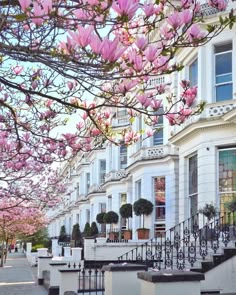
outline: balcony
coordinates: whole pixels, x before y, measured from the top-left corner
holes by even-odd
[[[120,127],[129,125],[129,117],[127,114],[126,116],[118,117],[112,119],[112,126],[115,127]]]
[[[186,120],[185,121],[184,123],[179,126],[175,126],[172,135],[175,135],[190,125],[200,121],[207,120],[216,119],[222,116],[236,108],[236,103],[235,99],[230,101],[224,101],[206,105],[204,110],[201,114],[193,116]]]
[[[167,83],[166,82],[166,76],[162,75],[163,76],[152,77],[154,78],[149,79],[146,85],[146,89],[152,89],[159,85]]]
[[[177,150],[175,147],[168,145],[159,145],[161,146],[147,147],[143,147],[136,153],[132,156],[133,162],[139,161],[141,160],[154,159],[163,158],[169,155],[175,155],[177,154]]]
[[[102,185],[93,184],[93,186],[92,184],[89,188],[89,190],[88,194],[100,192],[104,192],[105,191],[102,186]]]
[[[127,176],[128,172],[124,170],[118,170],[114,171],[110,171],[108,174],[105,175],[105,182],[116,180],[119,180]]]
[[[219,10],[218,9],[213,7],[208,4],[208,1],[200,1],[200,10],[199,15],[208,16],[210,16],[223,12]],[[226,0],[225,3],[230,2]]]

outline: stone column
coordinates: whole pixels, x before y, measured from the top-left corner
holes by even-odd
[[[78,247],[76,248],[71,248],[72,253],[72,257],[73,261],[81,261],[82,250],[83,249]]]
[[[137,279],[137,272],[140,271],[147,271],[148,267],[144,265],[128,264],[112,264],[114,265],[109,265],[103,266],[103,270],[105,270],[105,295],[118,295],[122,294],[137,295],[141,295],[140,290],[140,280]],[[142,293],[145,294],[149,294],[147,293]]]
[[[188,294],[195,295],[200,295],[201,291],[200,286],[200,281],[204,279],[204,274],[195,272],[188,271],[172,270],[162,270],[157,272],[155,271],[138,273],[138,277],[141,282],[141,294],[156,295],[184,295],[182,294],[190,295]]]
[[[71,257],[71,248],[69,247],[64,247],[64,257]]]
[[[58,295],[59,293],[59,292],[60,274],[59,269],[61,269],[67,265],[67,263],[63,262],[51,262],[50,264],[49,262],[50,268],[50,286],[48,291],[48,295]]]
[[[30,253],[31,253],[32,247],[32,243],[30,242],[29,241],[26,245],[26,250],[27,254]]]
[[[59,285],[59,295],[65,295],[63,294],[67,291],[74,291],[77,295],[78,287],[78,269],[60,269],[59,272],[60,272]]]
[[[40,256],[42,257],[38,257],[38,283],[39,285],[43,285],[44,281],[43,274],[44,271],[49,271],[50,265],[49,267],[49,263],[51,263],[52,257],[48,256]]]
[[[40,257],[48,256],[48,251],[47,253],[48,249],[49,248],[38,248],[37,250],[39,258]]]
[[[57,254],[58,256],[62,256],[62,246],[61,245],[57,245]]]
[[[91,238],[85,238],[84,241],[84,259],[87,260],[96,260],[95,249],[95,239]]]
[[[52,240],[52,255],[55,256],[59,256],[58,249],[58,239],[54,238]]]

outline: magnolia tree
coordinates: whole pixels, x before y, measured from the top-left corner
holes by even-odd
[[[168,85],[160,84],[150,92],[146,89],[151,78],[173,73],[182,69],[182,65],[175,63],[174,58],[179,48],[201,46],[218,34],[227,26],[232,27],[236,19],[232,11],[220,18],[218,23],[210,24],[204,23],[204,17],[199,2],[195,0],[170,1],[166,0],[147,1],[143,0],[70,0],[20,0],[12,1],[1,1],[0,60],[1,64],[0,85],[1,92],[0,105],[0,138],[2,149],[10,148],[13,156],[17,154],[32,157],[42,162],[50,162],[67,158],[80,150],[87,151],[100,146],[107,140],[118,144],[122,141],[127,145],[139,140],[141,131],[134,131],[132,125],[136,117],[142,114],[147,127],[145,131],[147,137],[152,135],[158,122],[158,116],[165,116],[171,125],[180,124],[188,117],[202,110],[203,104],[194,104],[197,88],[192,86],[186,81],[181,81],[182,91],[178,96],[170,92]],[[117,131],[111,127],[114,111],[126,109],[130,118],[130,124]],[[227,10],[226,0],[209,0],[209,5],[218,11]],[[69,123],[76,128],[70,127],[71,132],[63,133],[63,127]],[[163,100],[156,98],[161,94],[165,96]],[[161,107],[164,103],[165,111],[161,113]]]
[[[16,201],[14,201],[7,199],[9,200],[0,201],[0,236],[3,246],[5,243],[5,248],[8,249],[8,245],[9,241],[15,238],[20,235],[24,234],[31,235],[35,232],[44,227],[47,223],[47,222],[41,209],[30,206],[30,202],[22,202],[20,206]],[[2,255],[1,260],[1,266],[3,266],[4,259],[4,255]],[[5,209],[7,207],[10,209]],[[7,254],[7,251],[4,253]]]
[[[5,138],[1,140],[0,151],[0,201],[2,205],[0,211],[8,208],[8,206],[12,204],[15,206],[25,201],[31,201],[31,205],[40,207],[49,206],[54,206],[59,200],[59,196],[66,190],[57,172],[48,164],[42,163],[35,158],[30,156],[27,152],[22,149],[21,153],[16,154],[14,150],[14,143]],[[10,203],[7,203],[9,199]]]

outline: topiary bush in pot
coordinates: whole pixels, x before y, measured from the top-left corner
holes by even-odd
[[[127,204],[123,204],[120,208],[119,212],[120,212],[121,217],[127,219],[128,228],[125,230],[123,230],[124,238],[125,240],[129,240],[132,239],[132,230],[129,229],[129,218],[132,218],[132,204],[128,203]]]
[[[113,211],[110,211],[106,213],[105,212],[103,220],[105,224],[110,224],[110,228],[109,239],[112,240],[117,240],[119,235],[119,233],[113,231],[113,224],[117,224],[119,219],[119,217],[117,213]]]
[[[149,237],[149,233],[150,229],[145,228],[144,225],[144,216],[146,216],[150,215],[153,211],[153,204],[149,200],[142,198],[141,198],[134,202],[133,207],[135,215],[138,216],[142,217],[142,228],[138,229],[137,228],[138,234],[138,238],[141,239],[148,239]]]

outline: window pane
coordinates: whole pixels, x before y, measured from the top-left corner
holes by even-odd
[[[199,85],[198,84],[198,60],[196,59],[189,67],[189,78],[191,88],[193,86]]]
[[[228,150],[220,151],[219,154],[219,191],[222,192],[236,192],[236,149],[231,149],[233,150]]]
[[[217,45],[215,47],[215,53],[218,53],[232,50],[232,43],[227,43],[229,44]]]
[[[154,180],[154,186],[155,204],[155,220],[165,219],[165,207],[166,203],[165,196],[165,177],[155,177]]]
[[[127,167],[127,146],[123,145],[121,145],[120,148],[120,168],[123,169]]]
[[[226,85],[222,85],[216,86],[216,101],[221,101],[228,100],[232,99],[233,95],[233,93],[232,84],[224,84]]]
[[[141,180],[139,180],[135,182],[135,189],[136,199],[137,201],[140,197],[141,199]]]
[[[127,203],[127,194],[126,193],[122,193],[120,196],[120,206],[122,206],[122,205]]]
[[[228,74],[220,75],[216,76],[216,84],[224,83],[229,82],[233,81],[232,80],[232,74],[230,73]]]
[[[104,170],[102,171],[106,170],[106,160],[101,160],[100,163],[100,170]]]
[[[233,53],[229,52],[227,53],[216,55],[216,71],[215,69],[216,75],[226,74],[227,73],[232,73],[232,54]]]
[[[194,157],[189,158],[189,195],[196,194],[198,190],[198,177],[197,160],[197,155],[192,156]]]
[[[161,128],[161,129],[155,132],[153,136],[153,145],[162,145],[163,143],[163,128]]]

